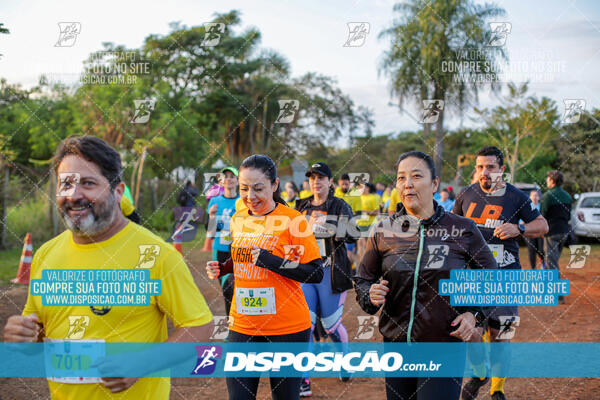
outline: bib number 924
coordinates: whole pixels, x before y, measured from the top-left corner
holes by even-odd
[[[241,298],[243,306],[248,307],[262,307],[267,305],[267,301],[266,298],[262,297],[245,297]]]

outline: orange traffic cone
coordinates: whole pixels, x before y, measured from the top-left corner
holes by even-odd
[[[30,272],[32,260],[32,253],[33,249],[32,244],[32,237],[31,233],[27,233],[25,238],[24,243],[22,254],[16,278],[15,278],[10,281],[14,283],[25,284],[29,284],[30,278]]]
[[[183,255],[182,242],[182,237],[181,226],[178,226],[173,236],[173,245],[178,252]]]

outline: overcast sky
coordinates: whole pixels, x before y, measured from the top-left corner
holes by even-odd
[[[214,13],[238,9],[242,16],[242,27],[255,26],[262,32],[262,47],[275,49],[289,59],[294,77],[312,71],[335,77],[343,91],[351,96],[356,104],[369,107],[375,111],[376,134],[418,129],[419,125],[409,114],[417,115],[416,105],[408,105],[406,113],[400,114],[398,107],[390,106],[389,86],[384,76],[379,76],[377,67],[381,54],[389,44],[376,38],[379,32],[391,23],[393,1],[380,0],[316,1],[303,0],[273,1],[179,1],[169,2],[150,0],[141,2],[119,1],[85,2],[79,1],[33,1],[3,0],[0,4],[0,20],[11,31],[11,35],[0,35],[0,76],[26,87],[33,85],[43,73],[78,73],[90,52],[101,49],[101,42],[111,42],[132,48],[141,46],[145,37],[151,34],[165,34],[169,32],[169,23],[175,21],[194,27],[210,21]],[[532,1],[513,0],[498,2],[508,13],[499,21],[511,23],[512,28],[505,45],[511,60],[507,68],[523,79],[531,79],[532,92],[555,99],[562,113],[564,99],[586,99],[586,109],[600,106],[600,3],[596,1],[570,1],[558,0]],[[58,22],[81,22],[81,31],[73,47],[54,47],[59,35]],[[362,47],[342,47],[348,37],[348,22],[368,22],[371,29]],[[448,127],[457,127],[461,122],[470,126],[471,111],[462,119],[455,115],[448,120]],[[483,92],[479,106],[493,106],[498,104],[498,99]],[[526,69],[545,68],[541,80]]]

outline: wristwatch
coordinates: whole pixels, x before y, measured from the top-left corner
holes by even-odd
[[[476,322],[475,326],[478,327],[483,327],[484,325],[484,320],[485,318],[482,312],[478,311],[472,312],[473,316],[474,315]]]
[[[520,234],[523,235],[524,235],[525,231],[525,225],[521,224],[518,224],[518,229]]]

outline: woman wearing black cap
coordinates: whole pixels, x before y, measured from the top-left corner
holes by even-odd
[[[419,151],[411,151],[400,156],[397,166],[397,178],[396,185],[401,201],[396,212],[386,221],[378,223],[368,239],[364,255],[360,262],[355,279],[357,298],[362,310],[373,315],[383,306],[379,326],[385,342],[448,342],[469,341],[477,332],[476,325],[483,322],[483,309],[479,307],[453,307],[448,298],[438,294],[439,279],[449,279],[451,269],[478,268],[498,268],[495,260],[479,230],[472,220],[447,212],[433,200],[433,195],[437,190],[439,183],[431,157]],[[403,378],[385,377],[387,399],[413,399],[418,400],[459,399],[462,377],[446,378],[417,377]],[[378,229],[387,226],[409,225],[407,229]]]
[[[313,196],[297,201],[296,209],[308,217],[320,249],[324,271],[323,280],[319,283],[305,283],[301,285],[310,311],[311,321],[311,334],[319,317],[326,332],[335,342],[348,343],[348,334],[341,320],[347,290],[353,288],[351,264],[348,258],[345,243],[356,241],[350,235],[347,228],[342,236],[337,236],[338,232],[337,228],[338,224],[347,226],[353,217],[351,207],[342,199],[334,196],[332,174],[331,169],[325,163],[319,162],[312,165],[306,173]],[[309,379],[305,376],[301,388],[301,396],[307,396],[311,395]],[[342,376],[342,380],[347,381],[348,376]]]

